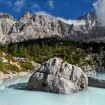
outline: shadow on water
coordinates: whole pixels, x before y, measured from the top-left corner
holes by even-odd
[[[21,91],[18,93],[22,92],[20,96],[16,99],[15,99],[16,101],[19,100],[18,103],[21,105],[26,105],[26,102],[28,103],[27,105],[33,105],[34,100],[37,104],[38,105],[44,104],[49,105],[53,105],[53,103],[56,105],[82,105],[81,102],[81,96],[82,98],[82,103],[87,103],[83,105],[89,105],[89,99],[87,91],[83,91],[79,93],[81,94],[77,93],[73,94],[65,94],[67,95],[63,94],[58,94],[46,92],[37,91],[33,92],[35,91],[31,91],[27,90],[26,88],[27,84],[27,82],[23,83],[19,83],[10,85],[6,88],[13,89],[22,90],[26,90],[28,91]],[[24,101],[20,101],[21,99],[26,100]],[[17,95],[15,92],[14,95],[16,94],[17,97],[18,92]],[[13,95],[11,92],[9,93]],[[17,105],[17,103],[14,104]],[[24,96],[25,93],[25,98]],[[41,103],[40,101],[41,98]],[[17,90],[13,90],[15,91]],[[8,99],[7,100],[8,102]],[[75,101],[76,100],[78,101]],[[11,104],[11,101],[10,102]]]
[[[7,88],[17,89],[22,90],[26,90],[27,83],[16,83],[18,84],[13,84],[8,86]]]
[[[30,91],[26,90],[27,83],[29,79],[28,77],[21,77],[23,78],[19,78],[10,80],[7,80],[2,82],[4,83],[0,84],[0,88],[2,88],[0,92],[0,105],[33,105],[33,102],[36,105],[105,105],[105,91],[104,89],[88,87],[86,91],[81,91],[77,93],[73,93],[65,95],[66,94],[58,94],[45,92],[37,91]],[[25,90],[27,91],[24,91]]]
[[[34,91],[36,92],[32,91],[16,91],[15,89],[19,90],[26,90],[27,82],[23,82],[25,83],[18,83],[10,85],[9,84],[7,88],[12,89],[13,89],[15,90],[9,91],[11,92],[7,91],[6,90],[7,94],[7,95],[5,95],[5,92],[1,94],[0,95],[1,96],[0,99],[0,105],[4,105],[4,101],[4,99],[5,99],[5,103],[6,102],[10,104],[5,104],[6,105],[33,105],[34,101],[37,105],[43,105],[41,104],[46,105],[44,104],[49,105],[100,105],[101,102],[101,105],[105,105],[104,96],[105,98],[105,93],[104,89],[101,89],[88,87],[87,91],[82,91],[77,93],[73,93],[65,95],[61,94],[56,94],[44,92]],[[3,98],[8,95],[9,97],[7,97],[9,98]]]

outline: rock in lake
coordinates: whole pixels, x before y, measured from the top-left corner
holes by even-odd
[[[82,70],[81,68],[75,66],[70,64],[59,58],[53,58],[49,60],[42,64],[38,70],[34,72],[32,76],[30,78],[27,85],[27,89],[32,90],[43,91],[56,93],[60,93],[65,94],[72,93],[84,90],[86,90],[88,85],[88,79],[86,75]]]

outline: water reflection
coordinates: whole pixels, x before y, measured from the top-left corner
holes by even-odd
[[[52,94],[52,93],[36,92],[31,92],[19,91],[15,90],[15,94],[13,91],[7,91],[5,95],[5,92],[1,94],[3,94],[2,96],[0,93],[0,105],[33,105],[35,102],[35,105],[89,105],[88,97],[83,98],[85,97],[83,96],[87,94],[80,94],[82,95],[78,94],[64,95]]]
[[[27,82],[28,80],[28,78],[26,77],[22,77],[24,78],[19,78],[17,79],[4,81],[3,84],[0,85],[0,87],[6,87],[0,91],[0,105],[105,105],[105,100],[104,102],[105,95],[105,91],[104,89],[92,88],[89,87],[87,91],[84,91],[72,94],[66,95],[56,94],[43,92],[31,91],[27,91],[23,90],[13,89],[13,87],[10,88],[9,86],[12,86],[12,84],[17,84],[23,82]]]
[[[101,79],[105,80],[105,72],[101,73],[97,73],[96,76],[97,79]]]

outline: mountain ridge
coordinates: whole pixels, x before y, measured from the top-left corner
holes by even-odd
[[[31,16],[31,14],[27,11],[19,20],[15,20],[10,14],[2,13],[0,13],[0,35],[1,39],[0,40],[0,44],[19,42],[21,42],[27,40],[37,39],[39,38],[54,37],[58,36],[62,38],[68,38],[72,40],[80,40],[84,41],[96,38],[98,36],[91,34],[95,31],[92,30],[96,30],[97,19],[96,19],[94,14],[92,13],[88,13],[88,14],[78,18],[77,20],[70,20],[66,21],[66,20],[61,18],[55,17],[49,15],[37,14]],[[101,36],[104,37],[104,35]]]

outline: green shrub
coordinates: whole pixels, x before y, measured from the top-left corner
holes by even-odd
[[[9,54],[8,56],[7,54],[5,58],[9,61],[15,62],[18,61],[14,59],[12,55]]]
[[[5,64],[3,62],[1,56],[0,59],[0,70],[1,72],[5,72]]]
[[[12,65],[8,64],[10,65],[6,64],[5,67],[6,70],[8,70],[20,72],[21,71],[18,67],[14,65]]]
[[[21,68],[22,68],[21,71],[25,71],[32,70],[34,69],[33,65],[29,62],[20,62]]]
[[[5,64],[2,59],[2,52],[0,50],[0,70],[1,72],[5,72]]]

